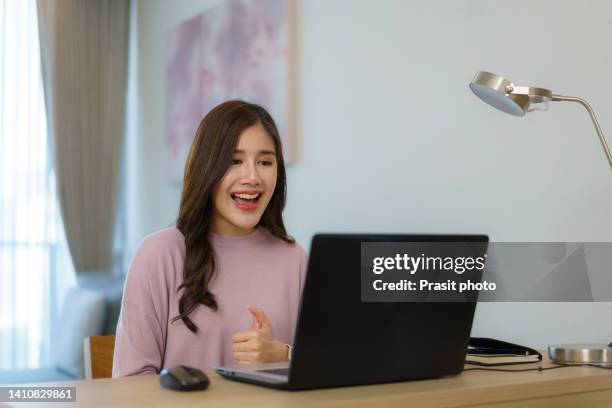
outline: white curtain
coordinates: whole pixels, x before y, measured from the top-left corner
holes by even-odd
[[[17,370],[50,366],[50,340],[57,321],[63,295],[75,281],[74,272],[68,255],[55,193],[54,177],[47,140],[47,129],[41,77],[37,16],[35,0],[0,0],[0,370]]]

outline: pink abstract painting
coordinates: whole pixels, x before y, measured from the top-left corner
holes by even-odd
[[[181,181],[185,161],[197,127],[202,118],[216,105],[228,99],[239,98],[262,105],[270,111],[278,125],[288,162],[292,161],[295,144],[291,122],[289,14],[289,0],[228,0],[182,23],[170,31],[168,39],[166,110],[167,145],[170,155],[170,177],[173,182]]]

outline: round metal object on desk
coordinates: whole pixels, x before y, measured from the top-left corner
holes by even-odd
[[[553,345],[548,347],[548,353],[551,360],[559,364],[591,364],[605,366],[612,366],[612,348],[604,344],[565,344],[563,345]]]

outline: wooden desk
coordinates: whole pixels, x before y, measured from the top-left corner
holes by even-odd
[[[125,407],[143,406],[160,407],[312,407],[364,407],[381,406],[386,408],[399,407],[464,407],[468,406],[509,408],[514,407],[612,407],[612,371],[594,368],[571,367],[539,372],[523,372],[516,373],[481,371],[468,371],[456,377],[433,380],[296,392],[275,390],[226,380],[213,373],[208,374],[212,383],[207,391],[184,393],[162,389],[157,376],[146,376],[117,379],[107,379],[72,381],[45,384],[77,387],[77,403],[49,403],[44,406],[53,407],[63,406],[72,407],[82,406]],[[30,404],[20,403],[11,406],[26,406]],[[534,364],[519,367],[538,367]]]

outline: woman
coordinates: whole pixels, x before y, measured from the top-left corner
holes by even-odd
[[[177,225],[147,236],[138,247],[126,280],[116,337],[112,377],[159,373],[160,369],[183,365],[209,370],[213,367],[235,363],[283,362],[289,359],[296,321],[299,298],[305,274],[305,252],[286,232],[282,217],[286,196],[286,178],[281,143],[274,120],[261,106],[240,101],[228,101],[214,108],[200,123],[187,159]]]

